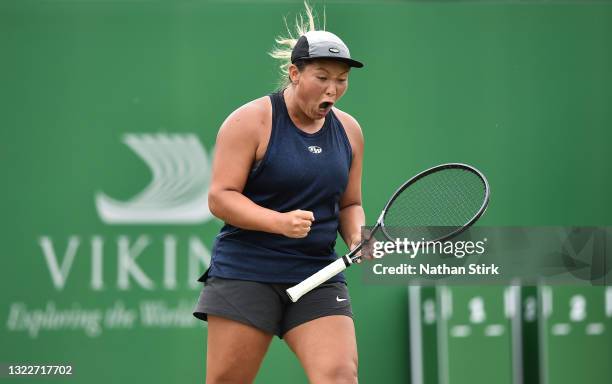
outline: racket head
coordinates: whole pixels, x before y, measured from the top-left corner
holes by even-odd
[[[386,238],[392,241],[407,238],[414,241],[439,241],[456,236],[468,228],[482,216],[488,205],[490,194],[490,186],[484,174],[474,167],[466,164],[458,163],[447,163],[430,168],[416,175],[407,181],[398,188],[386,205],[379,219],[380,229]]]

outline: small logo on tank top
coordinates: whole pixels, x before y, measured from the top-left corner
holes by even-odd
[[[309,152],[313,153],[314,154],[320,154],[322,152],[322,148],[318,146],[309,146],[308,148]]]

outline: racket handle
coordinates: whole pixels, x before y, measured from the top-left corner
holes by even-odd
[[[292,302],[295,302],[305,294],[344,270],[351,264],[350,259],[344,256],[335,261],[298,284],[286,290],[286,291]]]

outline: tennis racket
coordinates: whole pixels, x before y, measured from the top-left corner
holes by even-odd
[[[490,193],[488,181],[480,171],[469,165],[458,163],[450,163],[436,166],[420,173],[408,180],[397,189],[387,203],[368,237],[348,253],[298,284],[286,290],[289,297],[294,302],[313,289],[347,268],[361,257],[357,254],[379,229],[389,241],[401,240],[405,238],[417,241],[441,241],[454,237],[468,228],[482,216],[488,204]]]

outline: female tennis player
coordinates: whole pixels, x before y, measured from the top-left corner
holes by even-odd
[[[280,91],[252,101],[234,111],[223,123],[217,137],[209,197],[210,211],[225,223],[214,243],[210,268],[200,279],[205,285],[193,315],[208,322],[206,383],[249,383],[253,381],[274,334],[283,338],[299,359],[311,383],[357,383],[357,351],[350,300],[344,277],[341,273],[302,297],[297,303],[292,303],[284,290],[301,281],[337,258],[334,248],[338,230],[348,246],[360,243],[360,228],[365,225],[361,194],[363,137],[357,120],[334,106],[347,90],[350,68],[364,65],[351,58],[348,47],[335,34],[315,30],[312,10],[306,5],[306,23],[301,17],[296,26],[299,39],[287,38],[277,39],[279,46],[271,55],[284,61],[285,84]]]

